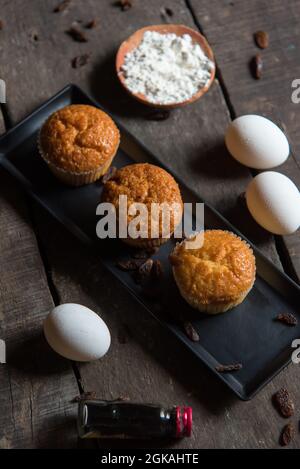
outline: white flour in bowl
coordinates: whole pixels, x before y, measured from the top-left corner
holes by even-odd
[[[139,46],[125,56],[122,68],[126,85],[133,94],[142,93],[151,103],[162,104],[170,104],[179,103],[190,98],[209,81],[214,65],[208,58],[198,44],[194,44],[190,35],[186,34],[182,36],[178,36],[174,34],[163,34],[153,31],[146,31]]]

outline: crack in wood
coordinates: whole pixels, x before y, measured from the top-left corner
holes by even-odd
[[[291,278],[297,282],[299,282],[299,275],[295,267],[284,238],[280,236],[274,236],[274,242],[276,251],[278,255],[279,260],[283,269]],[[216,61],[216,76],[219,81],[220,87],[232,121],[238,115],[235,109],[235,107],[230,95],[229,87],[224,80],[222,72]],[[192,5],[190,0],[185,0],[185,4],[190,12],[194,22],[199,31],[205,36],[205,32]],[[300,169],[300,166],[294,152],[291,150],[290,156],[294,161],[296,166]],[[257,174],[257,172],[249,170],[253,177]],[[284,122],[280,119],[282,128],[283,127],[286,131]]]
[[[51,391],[60,412],[53,412],[53,416],[67,421],[69,408],[64,401],[74,391],[95,390],[99,396],[106,398],[126,392],[133,400],[149,400],[171,404],[188,401],[193,407],[196,423],[193,436],[189,441],[190,447],[232,447],[245,447],[274,446],[273,436],[276,432],[277,424],[270,413],[261,417],[261,410],[269,405],[270,392],[274,391],[288,381],[296,396],[297,382],[296,370],[291,367],[279,376],[247,406],[233,399],[230,393],[211,377],[199,363],[172,338],[164,335],[164,330],[143,312],[126,291],[122,290],[116,280],[103,271],[94,256],[90,256],[53,221],[49,230],[47,214],[35,217],[33,229],[38,243],[39,254],[47,276],[47,282],[54,303],[73,301],[88,305],[102,315],[112,331],[117,330],[119,323],[125,318],[134,332],[134,339],[127,346],[113,342],[113,351],[98,363],[87,364],[79,369],[72,363],[73,370],[59,386],[59,396]],[[122,123],[148,146],[153,145],[153,150],[175,173],[184,175],[194,190],[204,194],[208,201],[225,211],[232,208],[233,200],[248,181],[246,171],[236,167],[222,154],[222,147],[215,148],[216,141],[221,141],[224,129],[231,118],[236,117],[231,94],[221,70],[217,70],[218,79],[204,99],[187,110],[174,111],[169,121],[162,125],[143,121],[139,107],[112,85],[112,58],[116,48],[129,32],[140,24],[158,22],[161,5],[158,1],[146,2],[141,8],[138,3],[126,17],[106,2],[86,1],[84,7],[78,6],[78,14],[89,9],[94,17],[99,16],[107,18],[98,34],[104,35],[101,49],[94,47],[92,34],[88,46],[95,50],[91,63],[91,72],[77,76],[66,60],[66,52],[72,57],[72,41],[64,43],[63,29],[59,23],[46,25],[42,31],[46,39],[33,49],[32,42],[26,43],[27,27],[34,20],[37,24],[48,6],[41,6],[43,2],[33,0],[30,9],[21,12],[7,3],[7,13],[13,20],[12,38],[16,35],[23,39],[26,53],[26,65],[20,53],[9,43],[3,48],[5,75],[11,77],[13,87],[18,90],[5,108],[7,124],[19,121],[22,117],[68,82],[74,81],[90,92],[111,112],[115,111]],[[174,21],[193,26],[196,17],[191,9],[192,0],[178,0],[174,9]],[[32,404],[34,437],[40,446],[45,440],[39,426],[38,405],[44,410],[45,403],[37,402],[40,392],[36,392]],[[13,414],[19,410],[18,383],[10,381],[11,391],[16,397],[17,408],[13,410]],[[203,2],[205,12],[212,12],[215,16],[222,7],[212,8],[209,2]],[[39,66],[41,86],[32,87],[36,77],[35,64]],[[54,59],[60,72],[53,80],[49,73],[53,66]],[[230,409],[230,432],[224,418],[224,409]],[[18,438],[26,430],[20,427],[20,416],[16,413]],[[173,353],[164,360],[164,342]],[[20,441],[13,434],[12,447]],[[53,233],[57,234],[57,244],[53,242]],[[13,64],[10,59],[15,51],[16,56]],[[25,65],[27,72],[24,77],[21,72]],[[40,385],[45,381],[44,377],[36,382]],[[170,386],[170,375],[175,385]],[[236,169],[235,177],[229,172]],[[112,109],[116,102],[119,109]],[[232,213],[224,213],[229,219]],[[213,125],[209,122],[214,114]],[[255,424],[259,420],[259,429]],[[28,326],[24,320],[24,328]]]
[[[222,91],[223,97],[228,109],[228,110],[231,120],[235,119],[236,115],[233,104],[232,104],[226,85],[222,75],[221,69],[219,68],[216,57],[215,56],[216,72],[215,76],[218,81]],[[195,25],[201,34],[207,38],[201,25],[198,19],[190,2],[190,0],[184,0],[187,8],[189,11],[191,15]]]

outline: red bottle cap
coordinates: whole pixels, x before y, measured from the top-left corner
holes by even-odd
[[[182,407],[178,406],[176,408],[176,437],[179,438],[185,437],[189,437],[191,436],[192,426],[192,408],[190,407],[186,407],[180,408]]]

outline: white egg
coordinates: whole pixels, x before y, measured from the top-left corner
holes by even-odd
[[[44,322],[44,333],[48,343],[57,353],[71,360],[84,362],[98,359],[105,355],[110,346],[111,339],[109,330],[104,321],[98,315],[88,308],[78,304],[68,303],[57,306],[49,313]]]
[[[225,142],[228,150],[235,159],[246,166],[258,169],[270,169],[282,164],[289,157],[289,143],[284,133],[270,120],[258,115],[245,115],[235,119],[229,126],[226,132],[225,138]]]
[[[296,231],[300,225],[300,197],[298,189],[292,181],[284,175],[277,172],[268,171],[270,172],[264,172],[256,176],[249,184],[246,193],[246,200],[248,208],[254,219],[263,227],[267,230],[275,234],[282,235],[290,234]]]

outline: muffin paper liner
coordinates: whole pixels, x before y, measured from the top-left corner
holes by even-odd
[[[196,299],[191,295],[184,291],[181,287],[180,282],[176,277],[174,266],[172,269],[174,278],[181,295],[189,305],[203,313],[210,314],[218,314],[223,313],[233,308],[243,302],[246,297],[252,289],[254,285],[256,276],[256,265],[255,269],[253,281],[250,287],[245,291],[240,293],[239,297],[233,300],[219,304],[215,302],[212,302],[208,304],[201,303],[198,299]],[[221,230],[221,231],[229,233],[237,238],[245,244],[250,250],[253,255],[253,251],[251,247],[246,241],[236,234],[228,230]],[[173,253],[178,245],[184,244],[185,240],[181,242],[176,244]],[[207,232],[212,230],[204,230]]]
[[[43,159],[49,168],[52,173],[61,181],[66,184],[72,186],[79,186],[92,183],[96,181],[106,173],[110,166],[116,153],[118,148],[108,161],[96,169],[88,172],[76,173],[64,170],[60,168],[47,159],[45,155],[42,150],[40,139],[40,133],[39,131],[37,146],[38,144],[38,150],[40,155]]]

